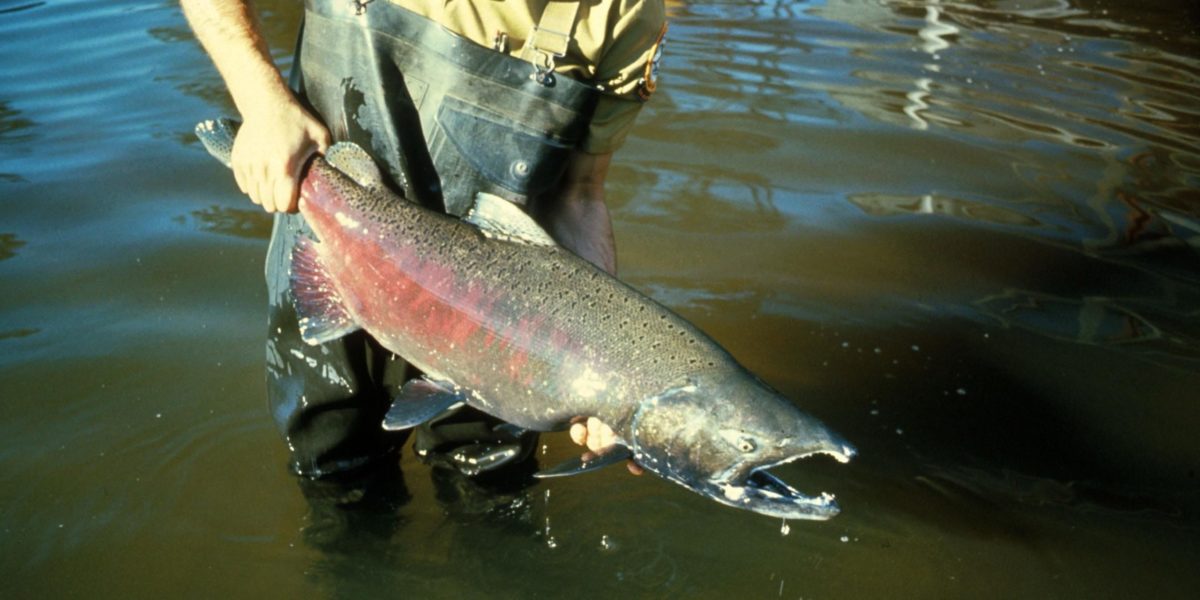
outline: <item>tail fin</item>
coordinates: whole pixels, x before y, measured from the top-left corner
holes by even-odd
[[[209,153],[227,167],[231,167],[231,154],[234,141],[240,122],[226,117],[213,120],[207,120],[200,123],[195,127],[195,133]]]

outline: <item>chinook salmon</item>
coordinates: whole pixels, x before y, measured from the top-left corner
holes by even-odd
[[[831,494],[805,495],[766,471],[772,467],[821,453],[845,463],[856,453],[852,446],[755,377],[690,322],[561,247],[518,207],[496,196],[481,194],[466,219],[453,218],[405,200],[385,187],[375,163],[361,148],[342,142],[313,160],[301,184],[300,211],[320,241],[302,238],[293,253],[292,288],[304,341],[316,345],[362,329],[425,373],[404,385],[382,424],[390,430],[413,427],[457,405],[467,404],[522,428],[539,431],[561,430],[577,416],[596,416],[613,429],[620,441],[589,462],[580,461],[551,471],[549,475],[575,474],[630,457],[645,469],[717,502],[784,519],[828,519],[840,511]],[[210,152],[227,165],[236,125],[224,120],[200,123],[196,132]]]

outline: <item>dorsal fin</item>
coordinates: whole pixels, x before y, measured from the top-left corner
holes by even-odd
[[[553,238],[528,215],[517,206],[498,196],[483,192],[476,194],[475,204],[464,220],[479,228],[489,237],[540,246],[553,246],[557,245]]]
[[[368,153],[358,145],[350,142],[339,142],[330,147],[325,154],[325,161],[349,177],[361,186],[367,188],[381,187],[383,180],[382,175],[377,165]]]

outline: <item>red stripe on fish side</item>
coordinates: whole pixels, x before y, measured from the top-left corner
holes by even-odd
[[[507,285],[457,271],[454,267],[434,260],[419,250],[436,252],[436,248],[418,247],[420,243],[384,236],[373,216],[354,211],[340,194],[338,184],[310,176],[305,182],[302,212],[325,246],[328,269],[349,309],[366,329],[380,339],[409,340],[433,356],[424,357],[431,367],[446,368],[446,361],[489,363],[515,384],[529,386],[540,376],[531,363],[560,363],[564,354],[578,349],[569,336],[535,308],[517,309],[521,302],[506,303]],[[404,348],[392,348],[403,355]]]
[[[547,318],[539,313],[523,315],[499,314],[508,311],[502,297],[506,291],[432,260],[421,260],[410,248],[387,248],[368,239],[362,245],[338,243],[347,251],[346,272],[335,278],[354,283],[346,294],[360,298],[363,322],[379,336],[391,332],[406,332],[428,350],[437,351],[443,361],[447,356],[466,357],[495,363],[512,381],[527,384],[533,376],[525,370],[530,361],[529,352],[546,353],[545,349],[537,350],[549,338]],[[390,257],[381,264],[373,263],[386,249]]]

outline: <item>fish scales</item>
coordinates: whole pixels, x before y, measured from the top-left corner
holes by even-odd
[[[501,418],[526,427],[543,429],[559,426],[598,399],[632,397],[648,393],[643,381],[653,385],[703,368],[730,368],[732,360],[720,347],[688,323],[562,248],[498,242],[456,219],[401,202],[382,202],[331,167],[316,167],[304,185],[305,214],[324,245],[322,257],[354,319],[425,372],[477,392],[479,401],[491,405],[490,398],[535,394],[547,399],[535,412],[522,408],[494,412]],[[619,424],[627,415],[609,415]]]

